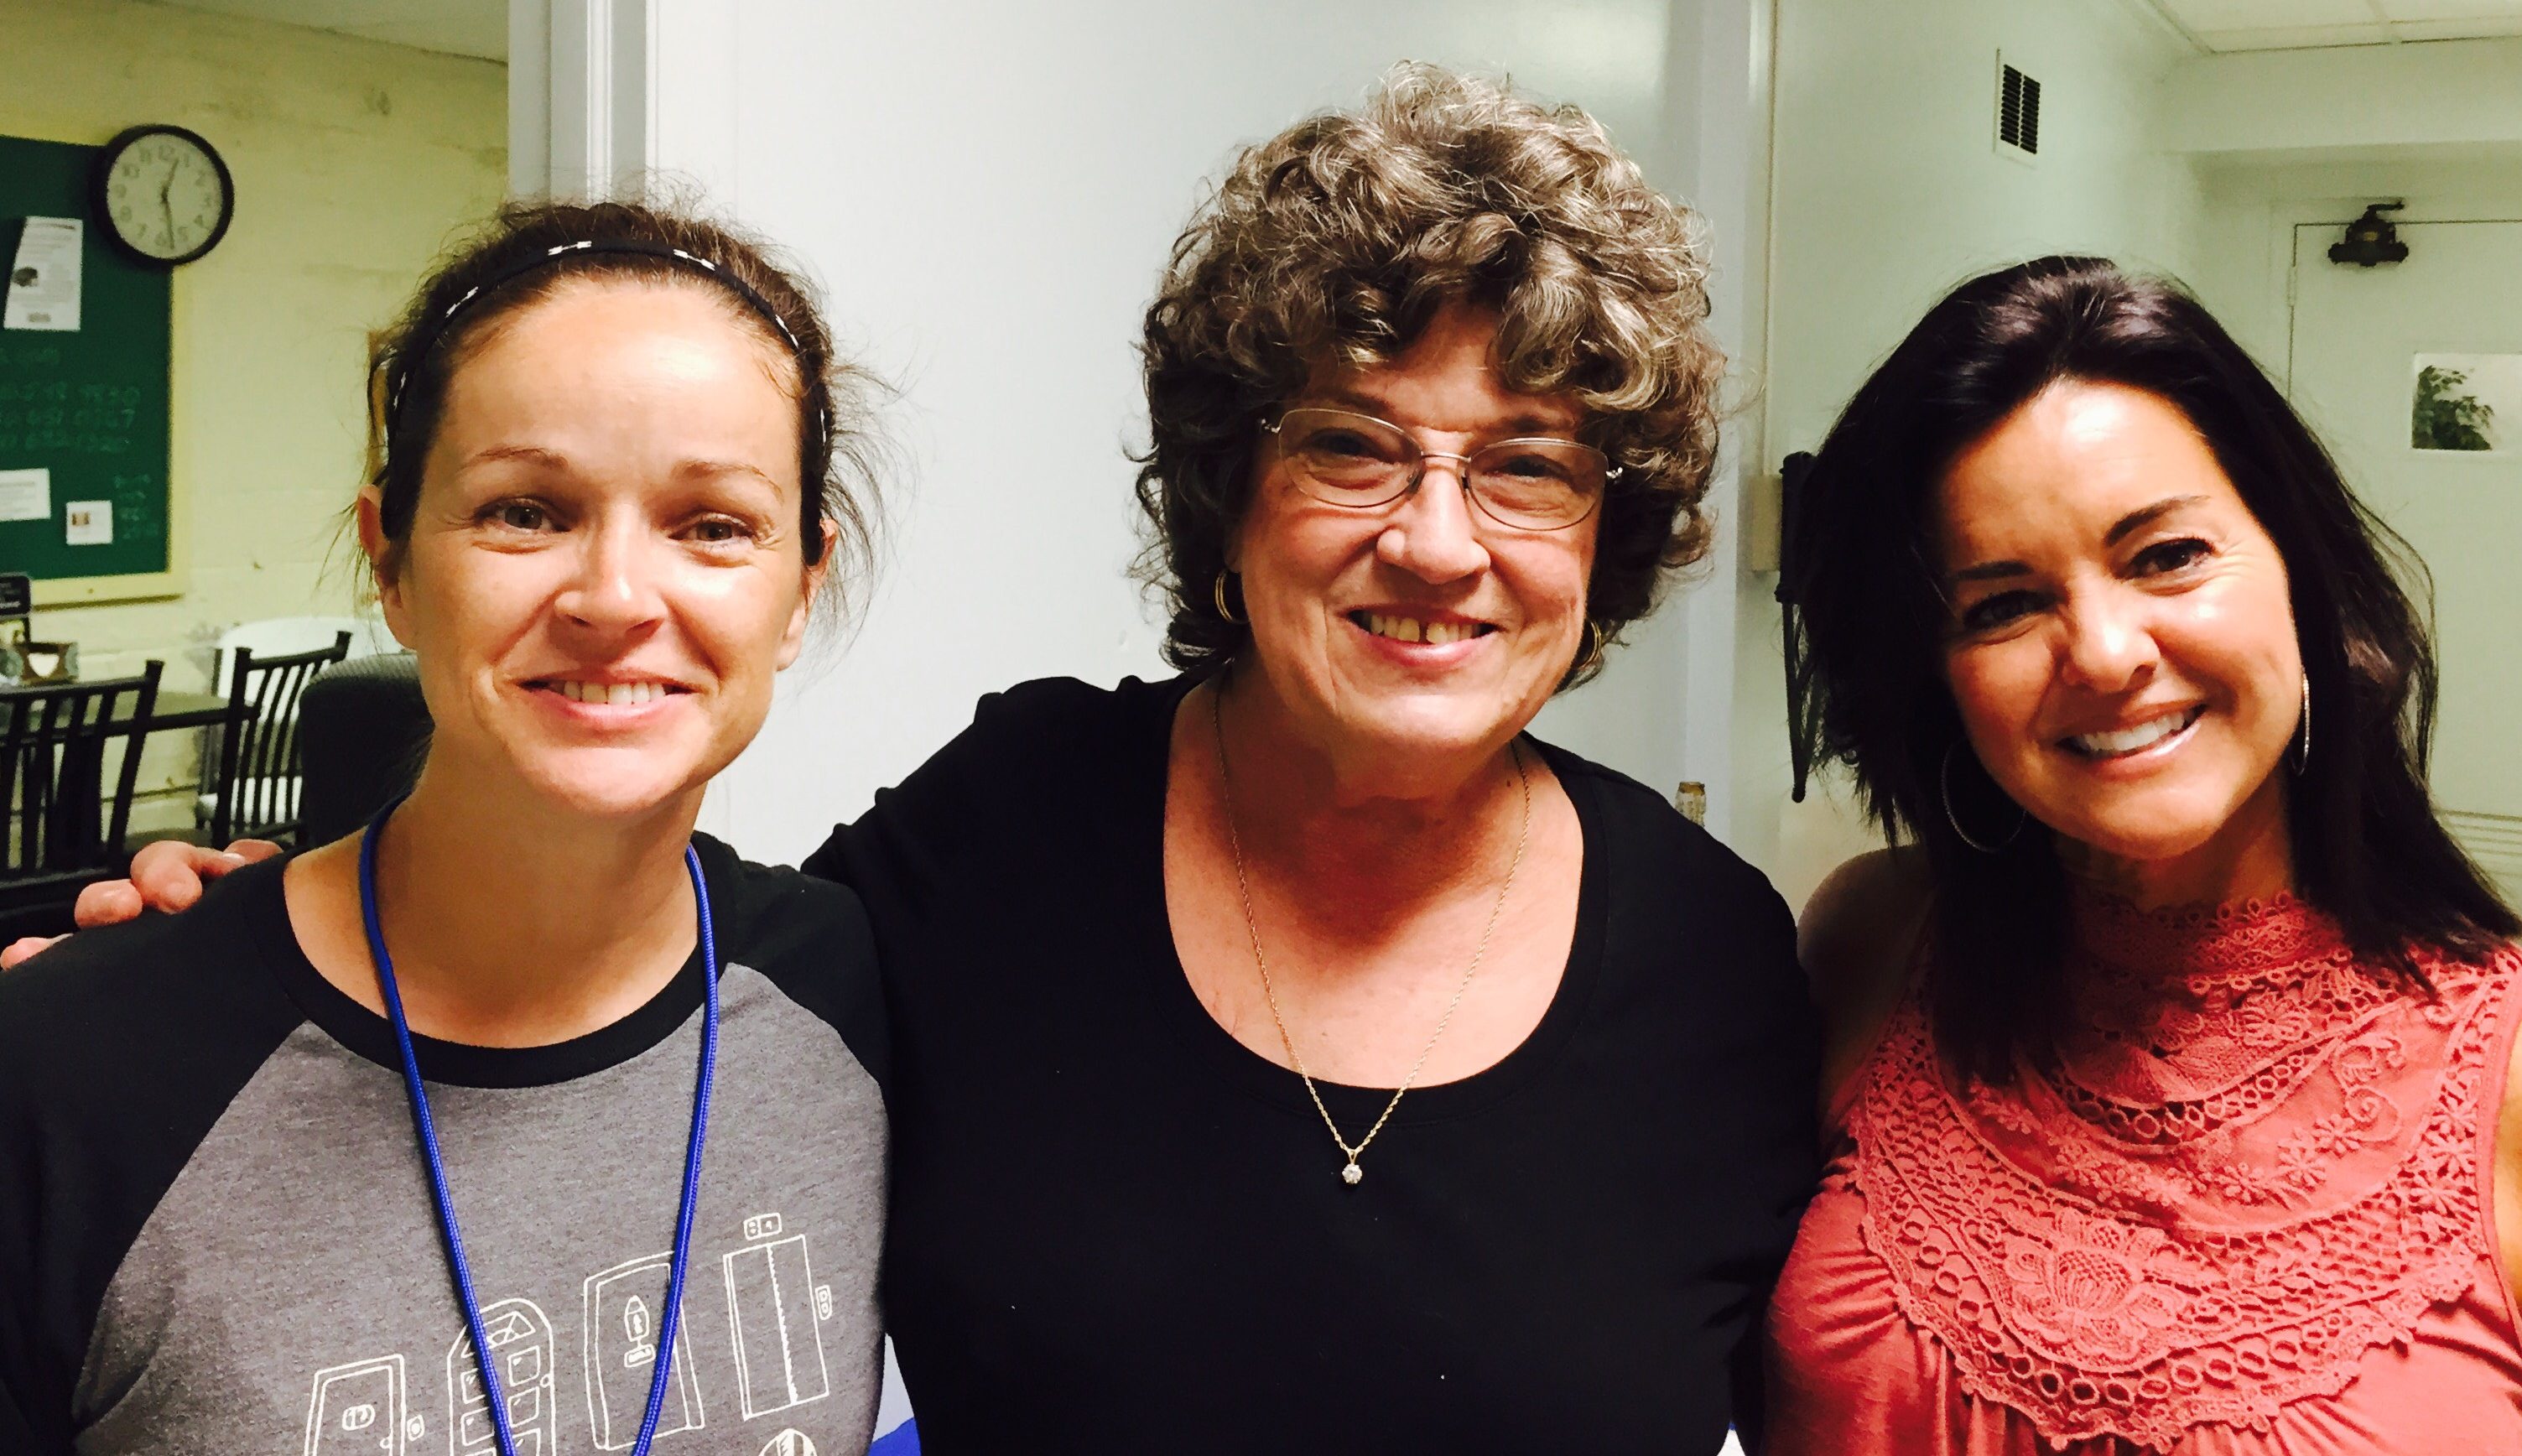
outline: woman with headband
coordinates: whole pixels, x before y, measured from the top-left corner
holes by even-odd
[[[874,1279],[885,1191],[882,1019],[864,913],[847,889],[749,864],[692,829],[706,782],[754,737],[836,562],[862,547],[854,391],[803,288],[729,231],[634,206],[515,207],[438,273],[376,353],[371,473],[355,520],[389,624],[414,653],[437,732],[415,789],[357,836],[230,875],[192,914],[101,930],[0,979],[0,1448],[15,1453],[645,1450],[661,1435],[691,1456],[864,1447],[881,1378]]]

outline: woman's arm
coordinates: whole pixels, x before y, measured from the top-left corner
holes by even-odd
[[[2495,1139],[2495,1165],[2492,1171],[2493,1202],[2502,1269],[2517,1301],[2522,1301],[2522,1036],[2515,1036],[2509,1051],[2497,1135]],[[2522,989],[2507,991],[2507,996],[2522,994]]]
[[[963,837],[982,832],[1005,805],[1021,798],[1022,777],[1056,771],[1060,754],[1084,748],[1065,739],[1110,732],[1107,693],[1073,681],[1053,679],[1025,683],[981,699],[972,724],[895,788],[880,790],[864,816],[836,827],[828,840],[800,867],[805,872],[853,886],[873,910],[917,903],[934,894],[958,895],[961,887],[946,882]],[[76,924],[89,928],[134,919],[145,910],[175,914],[198,902],[206,883],[239,867],[282,853],[280,846],[262,840],[239,840],[223,852],[168,840],[145,846],[134,858],[131,878],[103,881],[83,889],[76,908]],[[55,941],[27,937],[0,951],[0,968],[14,966]]]
[[[243,866],[279,855],[283,847],[269,841],[244,838],[219,851],[176,841],[159,841],[144,847],[134,858],[130,878],[99,881],[82,888],[75,905],[75,923],[82,928],[94,928],[134,919],[145,910],[172,913],[186,910],[199,900],[206,883]],[[0,969],[10,969],[65,937],[26,937],[0,948]]]
[[[1798,951],[1824,1022],[1824,1046],[1819,1093],[1823,1108],[1833,1108],[1875,1044],[1904,992],[1928,913],[1929,883],[1923,856],[1913,848],[1873,851],[1843,864],[1812,894],[1798,922]]]

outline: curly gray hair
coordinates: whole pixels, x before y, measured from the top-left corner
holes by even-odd
[[[1621,469],[1607,496],[1588,599],[1588,616],[1607,637],[1650,612],[1670,574],[1704,555],[1712,532],[1701,506],[1715,456],[1722,355],[1707,328],[1706,258],[1698,214],[1655,191],[1589,115],[1571,106],[1546,109],[1491,81],[1415,63],[1389,71],[1360,110],[1317,115],[1245,151],[1178,239],[1157,297],[1145,314],[1143,355],[1152,436],[1137,483],[1151,538],[1141,574],[1169,599],[1166,659],[1188,670],[1233,655],[1247,634],[1216,610],[1213,587],[1249,498],[1259,427],[1326,368],[1374,366],[1402,354],[1446,305],[1467,303],[1498,314],[1497,364],[1511,389],[1572,396],[1588,412],[1583,434]]]

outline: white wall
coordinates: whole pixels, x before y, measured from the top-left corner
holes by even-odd
[[[2319,162],[2213,159],[2202,168],[2209,211],[2192,280],[2203,302],[2270,373],[2282,382],[2288,373],[2291,319],[2289,278],[2296,226],[2347,223],[2373,201],[2399,199],[2408,206],[2393,215],[2403,221],[2522,219],[2522,144],[2510,148],[2403,147],[2379,156],[2355,148],[2345,160]],[[2522,113],[2522,91],[2515,92],[2511,104]]]
[[[2509,146],[2522,142],[2522,37],[2194,56],[2173,69],[2163,96],[2164,136],[2177,150],[2202,153],[2293,153],[2304,157],[2355,148],[2376,157],[2382,149],[2414,146]]]
[[[2348,221],[2374,200],[2405,199],[2406,221],[2522,217],[2522,38],[2190,58],[2175,68],[2163,92],[2168,144],[2196,157],[2206,186],[2207,214],[2193,279],[2204,300],[2272,372],[2284,376],[2290,314],[2287,283],[2296,225]]]
[[[2191,164],[2169,153],[2158,134],[2158,89],[2190,51],[2140,0],[1950,0],[1887,6],[1876,0],[1779,0],[1770,303],[1762,468],[1772,470],[1787,451],[1815,448],[1845,399],[1936,299],[1971,274],[2044,254],[2071,250],[2108,255],[2139,268],[2186,272],[2204,220],[2202,191]],[[1790,805],[1776,577],[1747,574],[1740,588],[1735,706],[1736,847],[1765,869],[1794,905],[1841,859],[1881,841],[1826,784],[1802,806]],[[2030,164],[1996,154],[1994,140],[1997,54],[2043,82],[2040,157]]]
[[[966,0],[848,8],[807,0],[743,0],[711,8],[716,29],[649,55],[647,156],[705,182],[718,203],[802,252],[826,282],[834,316],[905,393],[892,414],[915,467],[888,534],[889,563],[855,639],[824,665],[792,674],[764,738],[722,781],[709,820],[757,856],[796,857],[962,727],[978,694],[1032,677],[1065,673],[1099,681],[1158,672],[1156,618],[1125,572],[1138,544],[1127,450],[1144,439],[1134,340],[1167,250],[1199,195],[1237,150],[1317,108],[1353,103],[1384,66],[1406,57],[1511,72],[1530,90],[1591,108],[1662,185],[1686,192],[1711,159],[1735,213],[1717,217],[1738,250],[1751,5],[1682,0],[1399,0],[1369,7],[1315,0],[1231,8],[1106,0],[1051,8]],[[1723,586],[1668,610],[1600,681],[1550,711],[1546,732],[1663,785],[1698,769],[1685,735],[1693,644],[1713,644],[1699,747],[1721,768],[1731,595]],[[529,0],[558,70],[576,0]],[[671,33],[695,0],[657,0],[651,22]],[[559,75],[548,90],[563,111],[593,105]],[[1738,328],[1744,308],[1719,297],[1725,325]],[[560,122],[536,136],[560,148]]]

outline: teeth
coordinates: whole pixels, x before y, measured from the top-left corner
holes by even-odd
[[[1478,634],[1478,624],[1447,622],[1425,622],[1409,617],[1368,613],[1364,616],[1368,630],[1374,634],[1397,640],[1442,645],[1466,639]]]
[[[2071,746],[2091,756],[2113,756],[2132,752],[2150,745],[2181,729],[2193,720],[2193,711],[2186,710],[2166,714],[2130,728],[2075,736],[2068,740]]]
[[[563,680],[550,684],[564,696],[573,701],[590,705],[634,706],[652,701],[667,694],[665,684],[651,681],[621,683],[599,683]]]

